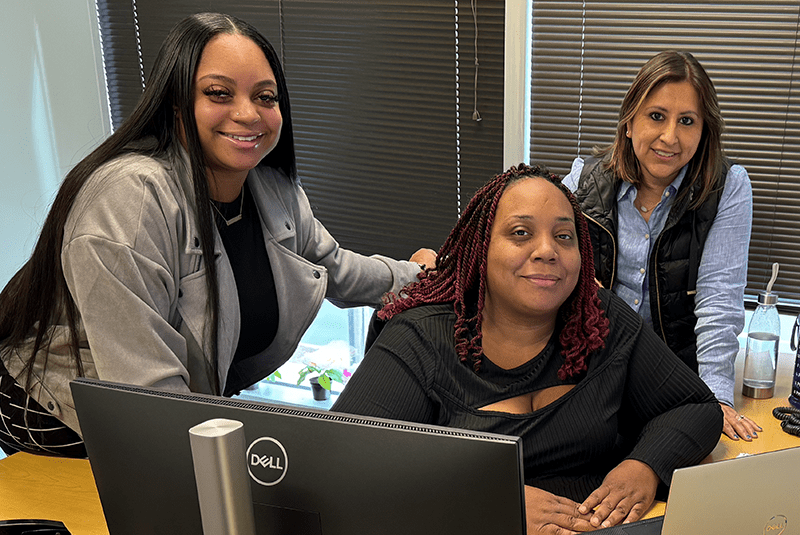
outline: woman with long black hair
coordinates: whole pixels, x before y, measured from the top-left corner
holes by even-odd
[[[314,216],[297,178],[289,96],[280,62],[270,43],[252,26],[228,15],[205,13],[187,17],[172,29],[158,53],[149,82],[135,110],[117,131],[68,173],[48,216],[32,256],[0,294],[0,444],[8,453],[19,450],[84,457],[79,424],[69,389],[69,380],[81,376],[172,390],[231,395],[271,374],[290,357],[326,297],[343,306],[379,305],[382,295],[416,279],[420,265],[377,256],[367,257],[342,249]],[[420,250],[412,258],[431,264],[432,251]]]

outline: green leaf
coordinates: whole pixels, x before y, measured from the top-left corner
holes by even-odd
[[[302,369],[299,375],[299,377],[297,383],[299,385],[304,381],[308,374],[312,372],[312,370],[307,367],[303,369]]]
[[[335,381],[341,384],[344,384],[344,379],[343,375],[341,371],[337,369],[331,369],[326,371],[326,375],[333,381]]]
[[[319,376],[318,381],[320,385],[321,386],[326,390],[331,390],[331,379],[325,374],[323,374]]]

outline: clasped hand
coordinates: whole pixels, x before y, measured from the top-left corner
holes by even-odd
[[[654,500],[659,478],[649,466],[637,460],[625,460],[608,474],[601,485],[581,504],[534,487],[525,486],[527,522],[528,533],[544,533],[556,535],[574,534],[638,520],[649,508]]]

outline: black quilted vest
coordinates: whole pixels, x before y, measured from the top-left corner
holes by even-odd
[[[648,263],[651,314],[654,330],[680,358],[696,372],[698,371],[695,329],[697,319],[694,313],[697,276],[703,248],[711,226],[715,218],[730,162],[727,162],[718,186],[701,206],[693,210],[687,209],[700,185],[694,185],[687,195],[682,195],[688,186],[687,181],[683,182],[668,216],[663,230],[658,238]],[[596,158],[587,158],[575,195],[589,223],[589,230],[593,246],[596,277],[607,288],[612,288],[616,274],[617,203],[616,196],[621,182],[602,166]]]

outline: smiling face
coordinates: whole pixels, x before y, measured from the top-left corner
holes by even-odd
[[[580,275],[581,259],[573,209],[565,194],[556,186],[543,178],[526,178],[508,186],[497,205],[487,257],[485,312],[554,322],[559,308],[569,298],[576,286]]]
[[[225,190],[228,184],[235,185],[236,196],[249,170],[253,168],[275,147],[281,132],[282,118],[278,103],[277,85],[273,71],[263,52],[255,42],[244,36],[236,34],[220,34],[209,41],[201,56],[194,83],[194,110],[199,137],[210,173],[212,192]]]
[[[689,81],[666,83],[651,91],[631,121],[627,125],[627,135],[632,141],[632,145],[640,166],[643,182],[653,186],[665,187],[673,181],[683,166],[693,158],[701,139],[703,130],[703,119],[698,93]]]

